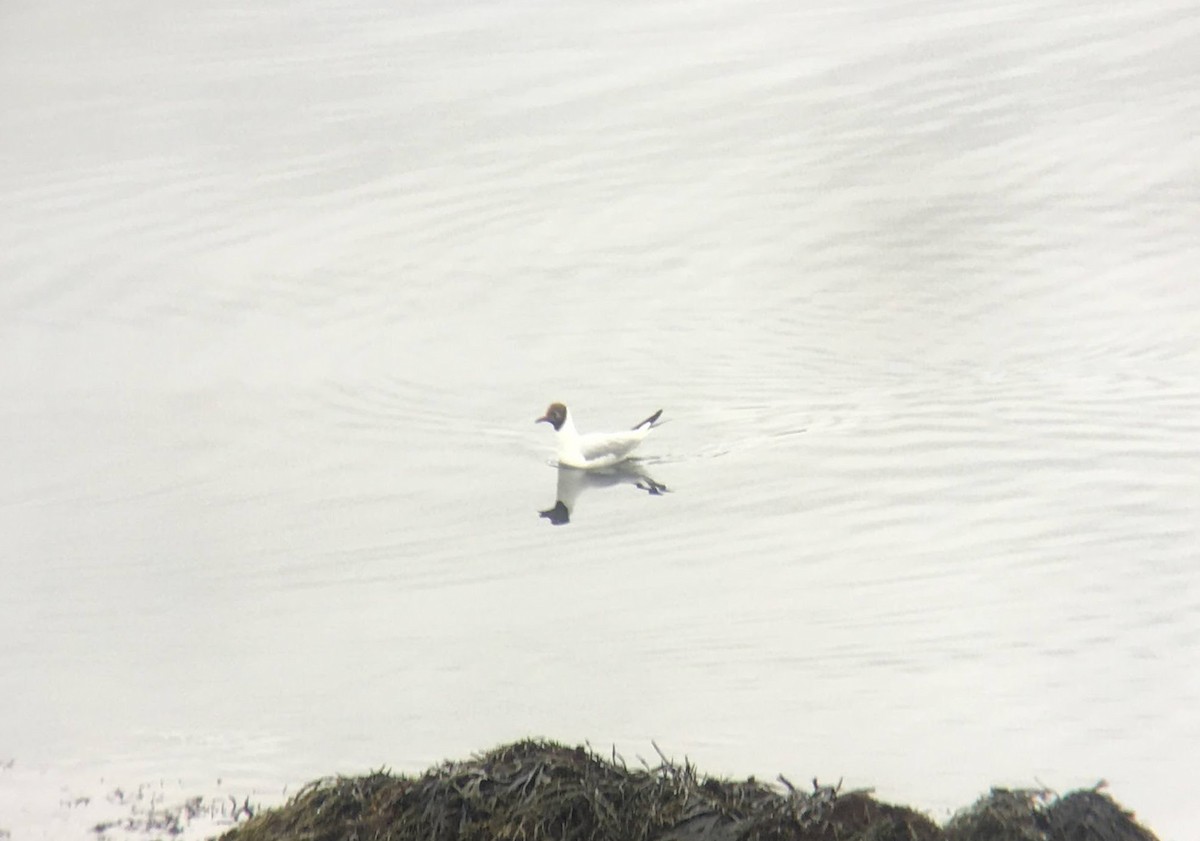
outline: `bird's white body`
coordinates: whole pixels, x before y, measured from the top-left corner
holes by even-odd
[[[608,467],[627,459],[654,427],[655,422],[661,414],[661,410],[632,429],[618,432],[582,434],[578,432],[566,407],[554,403],[543,420],[555,424],[558,464],[581,469],[594,469]],[[554,415],[555,408],[561,406],[561,415]]]

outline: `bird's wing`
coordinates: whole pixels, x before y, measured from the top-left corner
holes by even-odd
[[[642,429],[643,427],[652,428],[656,423],[664,411],[659,409],[649,417],[635,425],[632,429],[636,431]]]
[[[579,443],[581,453],[587,461],[593,461],[604,458],[612,458],[619,459],[624,457],[636,447],[644,437],[644,431],[636,431],[608,434],[592,434],[581,436]]]

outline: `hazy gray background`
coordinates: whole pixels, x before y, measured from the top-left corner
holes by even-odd
[[[650,740],[714,773],[837,780],[944,815],[996,784],[1066,788],[1099,780],[1168,841],[1193,830],[1200,724],[1200,12],[1195,4],[867,2],[349,2],[7,3],[0,7],[0,827],[19,839],[88,836],[96,814],[64,800],[170,778],[180,794],[233,792],[270,801],[314,776],[381,766],[409,771],[531,733],[651,756]],[[550,433],[532,422],[551,400],[566,400],[583,430],[628,426],[661,406],[668,421],[642,449],[669,495],[651,498],[629,485],[584,491],[568,527],[537,518],[556,498]]]

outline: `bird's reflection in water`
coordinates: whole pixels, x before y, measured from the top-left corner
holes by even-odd
[[[539,512],[540,517],[547,519],[554,525],[568,524],[579,497],[585,489],[610,487],[620,485],[630,485],[651,495],[660,495],[668,490],[666,486],[651,478],[642,464],[635,460],[627,460],[606,468],[586,470],[564,466],[557,467],[556,502],[554,507]]]

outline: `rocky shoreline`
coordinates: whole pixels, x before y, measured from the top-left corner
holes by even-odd
[[[527,740],[497,748],[464,761],[448,761],[417,776],[395,775],[382,770],[361,776],[330,778],[309,784],[282,807],[260,811],[220,837],[222,841],[334,841],[357,838],[384,841],[500,841],[507,839],[561,839],[565,841],[914,841],[1157,841],[1157,837],[1098,787],[1057,795],[1048,791],[994,789],[941,825],[914,809],[877,801],[869,791],[844,791],[837,785],[795,783],[780,776],[770,783],[750,778],[741,782],[705,776],[686,760],[682,765],[659,754],[659,763],[631,766],[620,757],[547,741]]]

